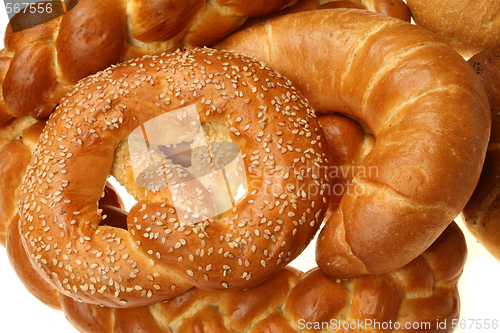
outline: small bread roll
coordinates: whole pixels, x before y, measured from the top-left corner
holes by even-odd
[[[500,2],[495,0],[406,0],[411,11],[413,18],[416,23],[430,30],[440,36],[464,57],[469,58],[490,45],[492,45],[498,40],[500,33]]]

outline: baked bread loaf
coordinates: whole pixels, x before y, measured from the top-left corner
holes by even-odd
[[[331,215],[338,207],[343,196],[348,193],[359,167],[362,163],[364,159],[374,147],[375,139],[372,133],[355,120],[339,113],[331,114],[319,114],[318,119],[323,129],[328,147],[331,149],[332,159],[336,165],[330,165],[329,174],[332,181],[330,192],[330,199],[327,214],[324,221],[327,221]]]
[[[269,19],[278,16],[282,16],[294,13],[302,12],[325,9],[340,8],[351,8],[367,10],[380,13],[389,16],[411,22],[411,13],[409,8],[404,1],[400,0],[317,0],[299,0],[294,4],[287,7],[281,11],[262,16],[249,18],[243,25],[240,30],[244,29],[252,25]]]
[[[215,47],[255,57],[289,78],[316,111],[324,113],[340,112],[356,119],[370,129],[376,139],[375,146],[358,167],[348,193],[344,194],[337,209],[321,231],[317,244],[317,264],[329,275],[341,278],[349,278],[366,274],[380,274],[390,272],[408,263],[422,253],[464,208],[478,181],[484,160],[489,138],[491,122],[488,101],[481,81],[463,58],[439,38],[424,28],[374,13],[352,9],[332,9],[290,15],[276,18],[241,31],[227,38]]]
[[[38,272],[63,294],[82,301],[116,307],[133,307],[152,304],[178,295],[195,285],[201,288],[236,290],[250,287],[264,281],[299,255],[318,230],[327,209],[329,181],[325,171],[331,163],[322,131],[312,110],[298,92],[279,74],[251,58],[209,49],[146,57],[115,66],[79,82],[73,91],[64,98],[45,126],[31,159],[21,192],[19,211],[21,232],[26,250]],[[126,229],[100,224],[106,217],[97,205],[110,173],[139,200],[119,224],[127,224]],[[192,165],[182,165],[182,151],[168,151],[187,144]]]
[[[147,1],[143,0],[109,0],[105,5],[95,0],[80,0],[76,6],[63,16],[41,25],[15,33],[8,26],[5,38],[4,49],[0,51],[0,125],[14,117],[28,114],[38,119],[43,119],[51,113],[59,101],[78,80],[114,64],[147,54],[157,54],[183,48],[211,46],[244,25],[246,20],[274,14],[283,15],[289,12],[283,9],[295,4],[298,0],[218,1],[189,0],[183,2],[168,0]],[[351,2],[360,7],[409,20],[409,10],[402,0],[363,0],[359,2]],[[313,10],[330,6],[327,1],[301,0],[291,11]],[[349,1],[340,1],[334,5],[349,6]]]
[[[438,0],[406,0],[411,12],[415,23],[424,27],[437,34],[459,52],[463,57],[468,58],[481,51],[487,47],[496,43],[500,32],[500,3],[496,0],[456,0],[452,1]]]
[[[466,227],[477,240],[496,258],[500,261],[500,216],[498,211],[500,196],[500,93],[498,85],[500,82],[500,45],[496,44],[489,47],[470,58],[468,61],[475,70],[483,83],[488,96],[491,109],[492,125],[491,135],[484,165],[479,182],[474,193],[464,209],[462,214]]]
[[[62,97],[80,79],[104,69],[112,64],[134,58],[141,55],[172,51],[180,47],[208,46],[217,42],[240,27],[248,17],[264,15],[281,9],[296,2],[296,0],[236,1],[218,0],[214,1],[196,0],[181,1],[169,0],[110,0],[105,2],[93,0],[80,0],[69,12],[47,23],[14,33],[9,24],[4,40],[4,48],[0,53],[0,79],[2,91],[0,98],[0,125],[13,117],[29,114],[39,119],[44,118],[49,115]]]
[[[2,190],[0,192],[0,244],[5,246],[5,242],[7,230],[10,223],[18,211],[17,205],[19,200],[21,183],[26,172],[26,168],[29,163],[30,158],[43,127],[44,122],[38,122],[29,116],[25,116],[12,120],[5,124],[0,126],[0,187]]]
[[[429,249],[406,266],[394,272],[384,275],[370,275],[350,280],[342,280],[329,277],[316,267],[304,274],[291,266],[286,267],[261,284],[241,292],[210,291],[194,288],[170,300],[146,307],[130,308],[108,308],[75,301],[71,298],[61,295],[36,273],[29,264],[29,260],[22,248],[21,238],[12,223],[9,232],[8,248],[15,248],[21,243],[20,251],[8,251],[11,258],[25,272],[18,273],[20,277],[43,302],[63,310],[67,319],[82,333],[104,333],[137,331],[146,333],[159,332],[250,332],[311,332],[310,328],[318,328],[314,332],[326,332],[330,329],[349,327],[362,332],[375,331],[393,332],[407,327],[407,331],[452,332],[452,322],[459,318],[460,303],[457,285],[464,267],[467,251],[463,234],[456,224],[452,223]]]
[[[206,332],[228,333],[239,332],[257,333],[264,332],[330,332],[349,327],[354,332],[399,332],[403,329],[410,332],[453,332],[452,322],[458,318],[460,305],[457,283],[462,272],[466,254],[465,240],[461,231],[453,222],[429,249],[405,267],[386,275],[371,275],[349,280],[340,280],[327,276],[317,267],[303,274],[289,266],[280,271],[266,282],[246,291],[233,293],[219,292],[209,292],[194,288],[169,301],[138,309],[111,309],[80,303],[64,297],[60,301],[66,317],[82,333],[130,332],[132,327],[140,332],[163,332],[167,333]]]

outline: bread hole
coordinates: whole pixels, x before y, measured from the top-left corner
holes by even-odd
[[[102,219],[99,225],[102,226],[109,226],[123,229],[127,230],[127,219],[128,213],[124,210],[120,208],[109,205],[104,205],[99,207],[102,209],[102,214],[101,212]]]
[[[168,202],[178,210],[178,215],[189,216],[190,221],[185,219],[188,224],[214,218],[219,219],[228,211],[232,209],[246,197],[248,188],[246,171],[240,146],[232,141],[231,130],[226,122],[201,122],[196,105],[192,104],[163,114],[144,123],[132,131],[127,139],[128,163],[133,174],[125,177],[136,184],[123,184],[139,200],[144,199]]]

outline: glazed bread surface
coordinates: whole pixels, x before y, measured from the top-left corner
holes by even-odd
[[[277,17],[232,35],[214,47],[256,57],[289,78],[316,111],[327,114],[339,112],[356,119],[374,135],[375,146],[360,164],[351,184],[351,192],[343,195],[339,205],[321,231],[317,245],[317,262],[321,269],[335,277],[347,278],[372,273],[386,273],[401,267],[421,254],[462,210],[472,194],[481,173],[490,134],[491,119],[487,97],[482,83],[464,59],[437,36],[425,29],[394,18],[355,9],[331,9]]]

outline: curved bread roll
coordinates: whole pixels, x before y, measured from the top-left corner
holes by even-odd
[[[232,50],[255,57],[271,66],[288,78],[305,96],[316,111],[325,113],[340,112],[357,119],[373,133],[376,141],[374,147],[359,166],[348,193],[343,196],[337,209],[321,231],[317,245],[317,260],[319,267],[332,276],[346,278],[372,273],[379,274],[389,272],[406,264],[422,253],[463,209],[477,184],[484,160],[490,132],[490,115],[488,101],[482,84],[475,73],[462,57],[433,34],[420,27],[374,13],[352,9],[334,9],[294,14],[273,19],[232,35],[215,47],[219,49]]]

